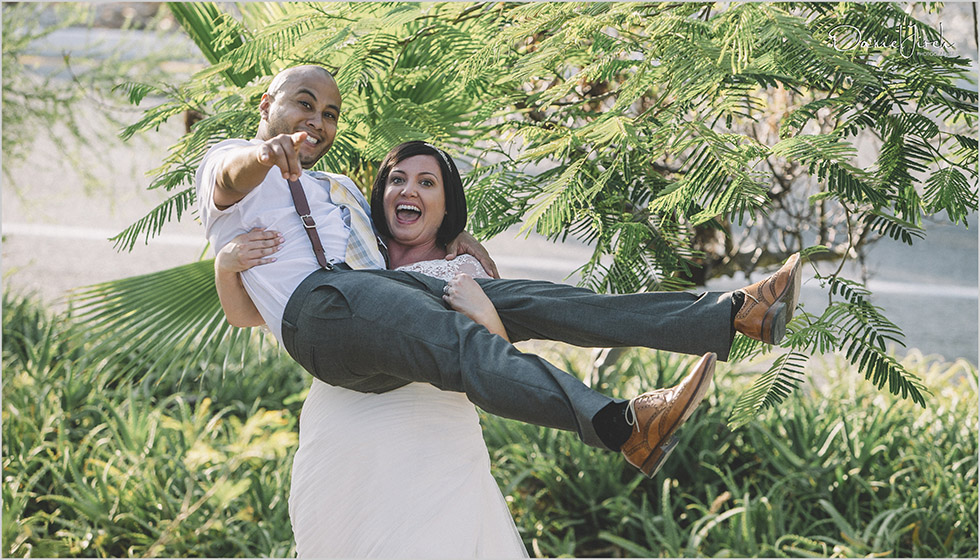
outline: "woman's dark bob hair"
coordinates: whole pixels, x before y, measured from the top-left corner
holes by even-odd
[[[409,141],[394,147],[386,156],[380,166],[372,188],[370,205],[374,225],[382,237],[390,239],[392,236],[385,219],[384,204],[384,192],[390,171],[395,165],[408,158],[419,155],[428,155],[435,158],[440,167],[445,197],[446,216],[437,232],[436,239],[439,244],[444,246],[457,237],[465,227],[467,216],[466,202],[461,177],[452,158],[443,151],[428,143],[421,141]]]

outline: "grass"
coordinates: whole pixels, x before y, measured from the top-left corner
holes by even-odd
[[[974,366],[912,355],[903,361],[933,391],[926,410],[875,390],[842,359],[827,356],[798,395],[733,433],[726,426],[732,404],[761,364],[721,365],[709,400],[679,433],[680,443],[663,470],[651,481],[641,477],[616,454],[587,448],[570,434],[487,416],[482,419],[494,469],[531,555],[551,557],[653,557],[734,556],[738,557],[881,556],[977,557],[977,372]],[[246,365],[202,363],[192,382],[175,375],[134,384],[121,382],[126,373],[87,361],[85,332],[66,316],[53,316],[30,298],[3,294],[3,554],[9,557],[115,556],[248,557],[294,555],[286,502],[297,421],[309,377],[287,358],[270,351]],[[692,358],[645,351],[630,351],[597,381],[604,391],[626,397],[644,388],[670,384],[684,373]],[[544,346],[548,358],[577,372],[586,372],[587,352]]]
[[[199,384],[163,379],[134,386],[113,383],[117,376],[85,360],[84,337],[73,343],[60,342],[80,330],[69,322],[50,317],[27,300],[5,297],[3,341],[3,550],[5,556],[179,556],[183,557],[293,555],[286,499],[298,411],[306,379],[285,361],[269,356],[238,378],[222,377],[218,365],[205,365]]]
[[[734,393],[747,385],[745,378],[722,364],[709,402],[685,425],[672,458],[652,481],[643,479],[612,455],[589,449],[568,435],[490,417],[484,419],[488,443],[494,451],[495,473],[502,486],[512,488],[510,503],[536,556],[669,557],[734,556],[738,557],[875,556],[977,557],[977,370],[965,362],[946,364],[914,355],[904,361],[934,388],[928,410],[879,392],[854,372],[843,358],[826,358],[822,373],[823,381],[734,433],[725,427]],[[646,379],[645,387],[671,384],[685,368],[645,369],[647,352],[637,351],[620,364],[620,378]]]

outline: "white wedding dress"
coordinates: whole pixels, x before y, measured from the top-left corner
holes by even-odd
[[[475,407],[462,393],[446,392],[418,382],[383,394],[366,394],[335,387],[315,379],[300,415],[299,446],[294,459],[289,504],[289,512],[299,557],[388,558],[504,558],[528,557],[505,501],[490,471],[490,460]],[[478,278],[488,276],[473,256],[465,255],[451,261],[428,261],[401,268],[448,280],[460,270]]]

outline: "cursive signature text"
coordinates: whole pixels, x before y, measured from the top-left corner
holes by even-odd
[[[830,30],[828,37],[832,42],[835,50],[840,51],[896,49],[903,57],[907,58],[913,55],[917,49],[941,49],[947,53],[955,47],[951,43],[942,38],[942,24],[940,21],[939,26],[940,39],[929,41],[924,33],[920,33],[917,27],[913,26],[909,28],[899,27],[899,38],[886,40],[865,40],[862,30],[852,25],[839,25]]]

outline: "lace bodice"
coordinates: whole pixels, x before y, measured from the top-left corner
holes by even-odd
[[[450,281],[457,273],[465,273],[475,278],[486,278],[490,277],[476,258],[467,254],[463,254],[450,261],[444,259],[423,261],[400,267],[396,270],[417,272],[446,281]]]

